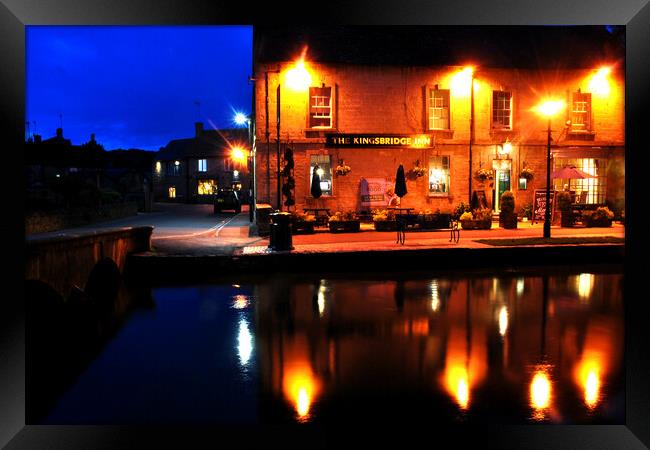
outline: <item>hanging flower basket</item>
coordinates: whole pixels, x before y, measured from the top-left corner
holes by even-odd
[[[525,168],[521,170],[519,177],[522,178],[526,179],[527,181],[531,181],[534,177],[534,172],[529,168]]]
[[[491,170],[483,169],[479,169],[475,174],[475,179],[481,182],[484,182],[489,180],[493,180],[493,174]]]
[[[409,172],[409,176],[413,178],[418,178],[424,176],[426,173],[426,169],[422,167],[417,166],[412,168]]]
[[[335,170],[337,176],[344,176],[348,174],[351,170],[350,166],[344,165],[338,165]]]

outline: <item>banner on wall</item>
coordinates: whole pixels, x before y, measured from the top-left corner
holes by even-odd
[[[360,182],[360,188],[361,202],[362,206],[376,207],[387,206],[386,190],[387,182],[386,178],[362,178]]]

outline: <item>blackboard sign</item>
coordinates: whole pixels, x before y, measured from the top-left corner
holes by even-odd
[[[486,197],[485,192],[484,190],[477,190],[479,191],[474,190],[472,195],[471,206],[472,209],[483,208],[487,208],[487,201]]]
[[[533,212],[533,216],[532,220],[534,224],[536,220],[537,221],[545,221],[545,213],[547,204],[546,201],[546,190],[544,189],[542,190],[535,190],[534,195]],[[551,216],[553,212],[554,201],[554,197],[555,191],[550,191]]]

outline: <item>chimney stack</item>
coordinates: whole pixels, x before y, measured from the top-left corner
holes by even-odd
[[[34,142],[37,143],[41,143],[41,135],[37,134],[35,134],[33,135],[34,139]]]
[[[200,137],[203,131],[203,123],[201,122],[195,122],[195,134],[197,138]]]
[[[61,138],[63,138],[63,129],[60,127],[56,129],[56,137]]]
[[[90,137],[90,141],[91,143],[95,143],[95,134],[93,133],[91,133]]]

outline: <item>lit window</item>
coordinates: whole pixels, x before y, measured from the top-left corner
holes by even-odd
[[[493,91],[493,103],[492,107],[493,111],[492,118],[492,128],[497,129],[512,129],[512,93],[505,91]]]
[[[430,89],[429,102],[429,129],[434,130],[438,129],[443,130],[448,130],[450,121],[449,106],[449,89],[442,90],[440,89]]]
[[[310,99],[309,108],[309,128],[332,128],[332,88],[323,86],[324,87],[310,87],[309,92]]]
[[[318,164],[319,168],[320,184],[323,196],[332,196],[332,176],[331,157],[328,155],[311,155],[310,159],[309,186],[311,187],[312,176],[314,167]]]
[[[161,162],[159,161],[157,161],[155,165],[155,172],[158,174],[160,174],[162,169]]]
[[[525,178],[519,178],[519,190],[527,190],[527,181],[529,181]]]
[[[570,182],[569,190],[576,195],[576,202],[580,203],[597,204],[603,204],[606,202],[607,180],[606,171],[607,163],[607,159],[603,158],[553,158],[553,170],[557,170],[566,166],[575,167],[589,174],[594,176],[594,178],[577,179],[554,179],[554,188],[559,191],[563,190],[565,184]]]
[[[170,186],[168,190],[169,198],[175,198],[176,196],[176,190],[175,186]]]
[[[216,185],[215,180],[211,179],[207,179],[209,180],[198,180],[198,195],[211,195],[215,193],[216,189]]]
[[[199,159],[198,162],[198,171],[201,172],[206,172],[207,170],[207,160],[205,159]]]
[[[429,195],[448,195],[449,191],[450,174],[449,167],[449,156],[438,156],[434,157],[431,157],[429,161]]]
[[[573,94],[571,117],[571,131],[574,132],[589,131],[591,128],[591,93],[582,93],[579,91]]]

